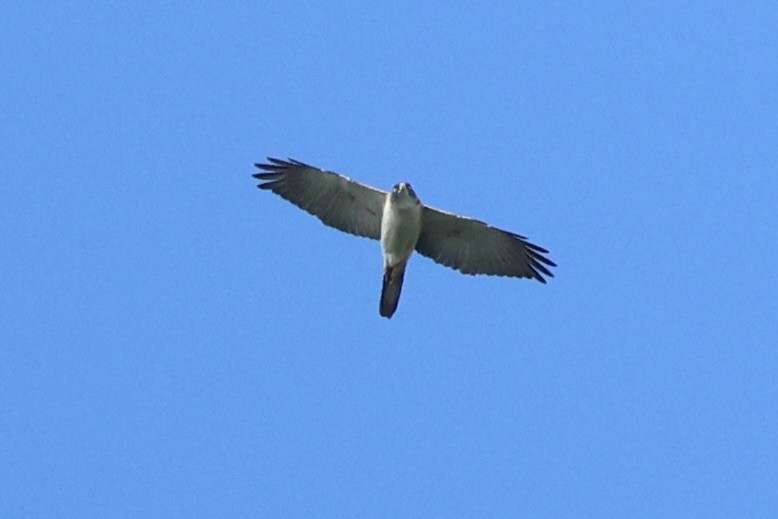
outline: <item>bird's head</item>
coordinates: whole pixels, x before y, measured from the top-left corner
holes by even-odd
[[[405,201],[405,200],[417,202],[418,204],[419,200],[410,184],[410,183],[403,182],[395,185],[392,192],[392,198],[398,201]]]

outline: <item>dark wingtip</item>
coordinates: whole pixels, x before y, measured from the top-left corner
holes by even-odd
[[[311,166],[303,162],[290,158],[286,160],[271,157],[267,157],[267,163],[254,163],[254,166],[259,169],[272,172],[278,172],[295,167],[301,167],[314,168]]]
[[[295,164],[279,159],[271,157],[267,157],[267,163],[254,163],[254,166],[260,170],[259,172],[251,174],[254,179],[264,182],[263,184],[259,184],[257,187],[261,189],[271,189],[277,183],[274,182],[282,179],[286,169],[295,166]]]
[[[277,171],[282,169],[285,167],[281,164],[271,163],[254,163],[255,167],[261,170],[266,171]]]
[[[279,172],[272,171],[271,172],[255,173],[251,176],[259,180],[271,180],[275,179],[282,178],[283,174]]]
[[[526,246],[531,249],[542,254],[547,254],[549,251],[546,249],[530,242],[525,238],[523,238],[523,242],[524,241]]]
[[[545,275],[548,276],[553,277],[553,275],[547,268],[537,261],[533,260],[532,261],[532,266],[535,271]]]
[[[269,157],[268,158],[269,163],[256,163],[253,165],[261,171],[252,174],[251,176],[261,182],[256,186],[260,189],[265,190],[271,190],[279,181],[283,179],[284,171],[289,165],[283,161]]]

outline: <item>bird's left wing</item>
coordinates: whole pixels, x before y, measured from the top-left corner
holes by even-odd
[[[480,274],[526,278],[533,278],[545,284],[543,275],[554,277],[547,267],[557,266],[554,262],[544,256],[548,251],[531,243],[523,236],[499,229],[480,221],[439,210],[425,207],[423,211],[421,234],[416,246],[418,252],[445,266],[458,270],[465,274]]]
[[[257,186],[261,189],[270,190],[320,219],[324,224],[354,235],[376,239],[380,238],[381,219],[386,192],[359,183],[339,174],[319,169],[298,161],[269,158],[267,164],[255,164],[262,172],[252,175],[262,182]]]

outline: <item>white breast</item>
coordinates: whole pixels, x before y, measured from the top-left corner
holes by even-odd
[[[408,259],[415,247],[421,231],[421,224],[422,206],[418,201],[409,196],[404,196],[400,194],[393,203],[391,195],[387,195],[382,217],[381,232],[381,244],[383,252],[385,265],[393,266]]]

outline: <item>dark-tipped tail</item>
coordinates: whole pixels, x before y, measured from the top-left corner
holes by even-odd
[[[383,279],[383,285],[380,302],[379,312],[382,317],[391,318],[395,312],[399,302],[405,271],[406,263],[401,263],[397,265],[385,267]]]

